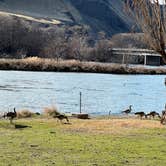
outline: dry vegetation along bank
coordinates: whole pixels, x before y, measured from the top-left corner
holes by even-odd
[[[67,61],[61,60],[57,61],[53,59],[46,59],[34,57],[30,58],[22,59],[0,59],[0,70],[11,70],[30,71],[46,71],[65,72],[79,72],[98,73],[105,73],[124,74],[166,74],[166,68],[163,67],[149,68],[142,66],[133,66],[131,67],[124,65],[112,63],[108,63],[88,62],[84,62],[73,60],[65,60]]]

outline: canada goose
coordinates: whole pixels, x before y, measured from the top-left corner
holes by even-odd
[[[130,105],[129,108],[123,111],[122,112],[122,113],[126,113],[127,114],[131,113],[132,109],[132,105]]]
[[[153,117],[153,120],[155,116],[159,116],[157,117],[161,118],[159,113],[155,112],[156,111],[151,111],[151,112],[147,114],[147,118],[148,116]]]
[[[9,112],[5,113],[3,117],[5,118],[5,117],[9,118],[11,124],[12,124],[12,120],[17,117],[17,113],[15,108],[14,107],[14,112]]]
[[[141,119],[145,116],[146,119],[147,117],[147,115],[143,112],[136,112],[135,115],[139,115]]]
[[[54,115],[53,118],[57,118],[58,119],[62,122],[63,119],[67,119],[66,120],[69,124],[69,120],[67,116],[62,114],[57,114],[59,115]]]
[[[166,110],[162,111],[161,121],[160,119],[161,124],[164,124],[164,122],[166,118]]]

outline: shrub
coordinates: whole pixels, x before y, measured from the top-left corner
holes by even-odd
[[[43,114],[47,116],[51,116],[51,117],[55,115],[59,115],[60,113],[56,107],[54,106],[50,107],[48,107],[44,108],[43,113]]]
[[[17,118],[29,118],[33,116],[35,114],[28,110],[23,110],[18,112],[17,113]]]

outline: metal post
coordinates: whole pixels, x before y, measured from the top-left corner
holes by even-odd
[[[148,64],[147,63],[147,56],[145,54],[144,59],[144,65]]]
[[[80,115],[82,112],[82,93],[80,91]]]
[[[123,54],[122,64],[126,63],[125,62],[125,55]]]

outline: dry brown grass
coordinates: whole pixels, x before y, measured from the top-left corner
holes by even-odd
[[[166,74],[166,68],[162,67],[154,68],[147,68],[142,66],[134,67],[127,67],[124,65],[112,63],[108,63],[88,62],[82,62],[74,60],[61,60],[57,61],[54,59],[46,59],[35,57],[29,57],[31,58],[21,59],[0,59],[0,70],[14,70],[33,71],[50,71],[67,72],[71,72],[100,73],[105,73],[124,74]]]
[[[46,116],[52,116],[58,114],[60,114],[56,106],[52,106],[50,107],[45,107],[43,111],[43,114]]]
[[[66,125],[61,123],[59,123],[54,119],[42,118],[32,119],[28,119],[28,121],[30,120],[34,121],[34,120],[40,123],[45,123],[49,124],[50,127],[57,127],[57,126],[63,130],[64,130],[71,133],[79,133],[96,134],[100,134],[123,135],[140,134],[140,130],[150,131],[147,129],[165,129],[166,127],[165,125],[160,124],[160,121],[156,119],[157,120],[144,120],[146,119],[141,120],[133,117],[127,118],[121,117],[123,118],[118,117],[114,117],[108,118],[108,116],[106,120],[106,118],[99,119],[93,118],[95,119],[83,120],[74,118],[70,118],[70,125]],[[47,109],[46,108],[46,112],[52,111],[49,109],[51,108]],[[25,119],[22,121],[25,122]]]
[[[138,131],[140,129],[146,129],[165,128],[165,126],[161,125],[159,121],[153,120],[149,120],[131,119],[92,119],[90,120],[72,120],[72,125],[67,126],[67,130],[75,132],[79,132],[96,133],[102,133],[107,134],[105,133],[112,134],[122,134],[129,133],[134,131]]]
[[[43,23],[54,24],[60,24],[61,22],[57,20],[53,19],[51,20],[36,18],[32,17],[21,14],[18,14],[6,12],[3,11],[3,13],[1,10],[0,15],[1,16],[7,17],[8,15],[8,17],[11,16],[16,16],[16,17],[31,21]]]
[[[32,111],[26,110],[20,110],[22,111],[18,111],[17,114],[17,118],[29,118],[33,117],[34,113],[30,112]]]

